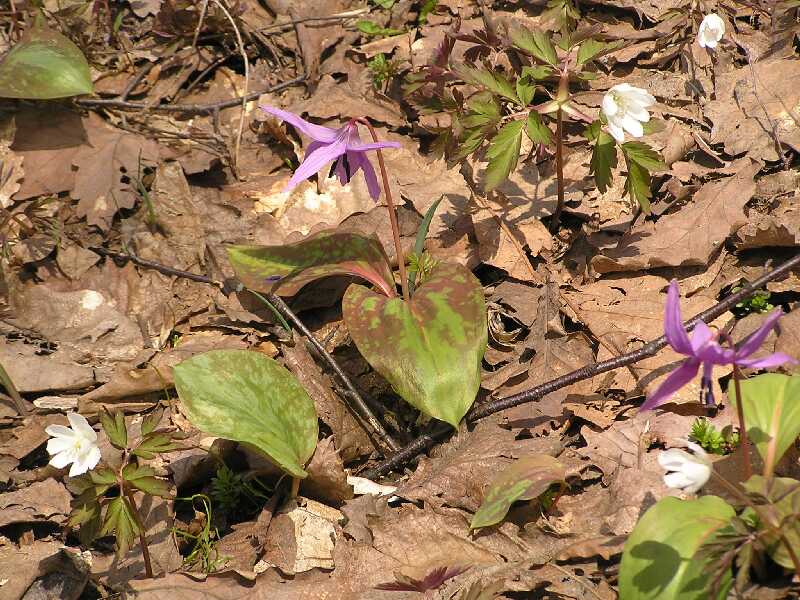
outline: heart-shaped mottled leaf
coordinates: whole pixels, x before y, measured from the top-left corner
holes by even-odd
[[[564,482],[566,475],[565,467],[553,457],[546,455],[534,455],[521,458],[512,463],[492,480],[485,494],[482,504],[471,521],[470,528],[475,529],[496,524],[503,519],[514,502],[520,500],[530,500],[539,496],[555,483]]]
[[[765,463],[765,473],[771,474],[776,464],[800,434],[800,376],[790,376],[768,373],[740,382],[743,399],[743,410],[749,438],[756,446]],[[737,402],[736,386],[731,381],[728,391],[733,403]]]
[[[324,231],[292,244],[277,246],[260,246],[234,245],[227,248],[229,259],[238,279],[249,289],[264,292],[273,292],[291,296],[313,280],[334,275],[348,275],[360,277],[372,283],[389,296],[396,295],[394,282],[389,262],[382,245],[376,237],[347,232]]]
[[[297,479],[306,477],[304,466],[313,453],[317,442],[318,426],[314,403],[295,377],[277,362],[257,352],[242,350],[214,350],[190,358],[174,367],[175,385],[188,418],[198,429],[212,435],[249,444],[264,453],[273,462]]]
[[[459,422],[474,401],[480,382],[480,364],[487,345],[486,309],[481,285],[467,268],[459,264],[439,263],[407,303],[399,298],[389,298],[355,283],[347,289],[343,300],[343,314],[350,333],[360,352],[373,368],[386,378],[401,397],[422,412],[457,427]]]
[[[714,496],[706,496],[693,500],[682,500],[672,497],[662,498],[641,517],[625,544],[619,575],[619,600],[709,600],[713,597],[707,590],[710,570],[706,562],[695,555],[702,544],[713,540],[715,534],[729,523],[735,515],[734,509],[721,498]],[[721,585],[722,590],[717,598],[725,598],[730,584],[730,571]]]
[[[81,50],[70,40],[58,32],[42,27],[37,22],[6,55],[0,63],[0,97],[44,100],[94,93],[88,64]]]

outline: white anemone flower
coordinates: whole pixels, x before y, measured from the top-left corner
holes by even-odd
[[[664,476],[664,482],[669,488],[681,489],[690,493],[695,493],[707,483],[712,471],[712,464],[707,453],[697,443],[687,442],[688,446],[692,453],[687,452],[681,449],[674,448],[661,452],[658,457],[659,465],[669,472]]]
[[[699,45],[704,48],[715,49],[718,43],[725,34],[725,23],[719,15],[715,13],[711,13],[704,17],[698,29],[697,40]]]
[[[52,457],[49,464],[60,469],[72,464],[68,476],[73,477],[85,473],[97,465],[101,457],[100,451],[96,443],[97,439],[97,434],[82,415],[73,412],[66,414],[71,427],[66,427],[62,425],[50,425],[44,431],[51,436],[47,444],[47,451]]]
[[[602,102],[602,110],[607,120],[609,133],[620,143],[624,142],[626,132],[635,138],[642,137],[644,133],[642,123],[650,121],[650,117],[647,108],[655,104],[655,98],[645,90],[626,83],[614,85],[605,95]]]

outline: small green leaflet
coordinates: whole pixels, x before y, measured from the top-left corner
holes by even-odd
[[[105,410],[100,415],[100,422],[111,444],[120,449],[125,449],[127,446],[127,431],[123,413],[120,410],[112,414]]]
[[[512,29],[511,34],[512,41],[515,46],[529,53],[541,61],[555,67],[559,64],[555,48],[547,34],[540,30],[531,31],[523,27],[517,27]]]
[[[384,28],[373,22],[368,20],[359,20],[356,24],[357,29],[363,33],[370,36],[395,36],[403,33],[403,31],[401,30],[389,28]]]
[[[660,156],[657,152],[644,143],[632,141],[621,144],[621,148],[629,160],[638,164],[649,171],[661,171],[667,168]]]
[[[527,77],[536,80],[544,79],[553,74],[553,70],[551,67],[544,65],[536,65],[532,66],[527,66],[523,67],[521,77],[523,78]]]
[[[44,27],[42,17],[38,16],[34,25],[12,49],[7,53],[0,64],[0,97],[39,100],[62,98],[93,93],[93,87],[88,63],[80,49],[70,40],[60,33]]]
[[[516,167],[519,157],[523,129],[524,129],[528,120],[516,120],[508,123],[501,128],[496,136],[492,139],[487,152],[488,165],[485,174],[484,187],[487,192],[494,189],[507,179],[512,170]]]
[[[580,46],[578,51],[577,60],[578,65],[580,66],[602,54],[614,49],[622,45],[621,41],[610,43],[604,42],[590,38],[583,41]]]
[[[148,466],[138,465],[134,463],[130,463],[123,468],[122,477],[134,487],[148,494],[164,497],[170,497],[169,484],[166,480],[156,478],[155,470]]]
[[[596,185],[599,191],[603,194],[608,188],[612,179],[612,170],[617,164],[617,151],[613,137],[606,133],[599,130],[599,123],[597,128],[590,127],[587,131],[590,136],[593,132],[595,136],[595,142],[590,163],[590,174],[594,175]]]
[[[641,142],[632,141],[624,143],[620,146],[624,153],[628,170],[628,174],[625,184],[625,193],[638,202],[645,213],[650,213],[650,200],[652,196],[650,171],[665,170],[666,166],[657,152],[651,149],[648,145]]]
[[[372,0],[373,3],[378,6],[382,8],[387,10],[392,8],[396,1],[397,0]]]
[[[460,66],[454,69],[457,75],[467,82],[479,85],[494,93],[507,99],[516,104],[521,105],[521,102],[516,92],[515,86],[510,82],[500,73],[490,73],[486,71],[465,66]]]
[[[526,125],[526,132],[531,141],[537,144],[550,145],[551,141],[551,130],[542,121],[538,113],[534,109],[529,113]]]
[[[530,104],[534,96],[536,88],[535,85],[524,83],[524,78],[517,79],[516,87],[516,91],[522,105],[527,106]]]
[[[113,499],[108,505],[106,512],[105,521],[100,533],[100,536],[114,534],[116,537],[117,555],[120,556],[124,554],[133,542],[140,530],[134,515],[135,508],[131,506],[130,502],[127,497],[121,496]]]

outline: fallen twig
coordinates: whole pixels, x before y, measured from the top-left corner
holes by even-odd
[[[546,395],[577,382],[588,379],[598,374],[633,364],[654,355],[667,344],[666,338],[661,336],[635,351],[604,361],[586,366],[517,394],[489,402],[473,408],[464,419],[471,423],[495,413],[540,399]],[[768,283],[782,276],[800,263],[800,253],[710,308],[689,319],[686,323],[687,330],[692,330],[699,321],[710,321],[721,315],[739,302],[748,297]],[[428,434],[420,436],[398,453],[369,470],[360,475],[366,478],[374,479],[398,467],[453,431],[451,427],[443,427]]]
[[[397,452],[401,446],[386,430],[368,406],[350,379],[322,344],[283,300],[277,295],[270,293],[265,296],[278,313],[295,325],[340,380],[345,390],[344,399],[349,402],[354,413],[359,417],[368,433],[376,440],[384,453]],[[114,252],[100,247],[91,247],[90,250],[96,253],[119,261],[132,262],[138,266],[155,270],[166,275],[183,278],[217,287],[222,290],[230,289],[224,283],[205,276],[177,269],[127,253]]]

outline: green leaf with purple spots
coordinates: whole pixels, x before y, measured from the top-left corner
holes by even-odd
[[[318,428],[317,417],[313,401],[293,375],[277,362],[258,352],[242,350],[213,350],[193,357],[174,366],[175,386],[186,414],[192,424],[202,431],[212,435],[248,444],[264,453],[270,460],[295,478],[307,477],[304,467],[316,447]]]
[[[344,318],[356,346],[372,367],[388,380],[400,396],[423,413],[456,426],[474,401],[480,382],[480,364],[487,345],[486,309],[481,285],[467,268],[459,264],[439,263],[407,303],[399,298],[388,298],[355,283],[347,289],[343,300]]]
[[[546,491],[552,484],[559,483],[563,484],[566,477],[565,467],[553,457],[546,455],[533,455],[521,458],[512,463],[492,480],[485,494],[483,502],[471,521],[470,528],[474,529],[494,525],[503,519],[514,502],[520,500],[532,500]]]
[[[237,277],[247,288],[261,292],[273,292],[288,296],[293,295],[304,286],[314,280],[335,275],[347,275],[360,277],[370,282],[388,296],[396,296],[395,286],[390,265],[384,249],[377,237],[347,232],[323,231],[295,243],[277,246],[234,245],[227,248],[228,256]]]

